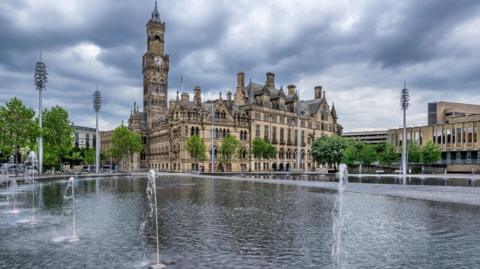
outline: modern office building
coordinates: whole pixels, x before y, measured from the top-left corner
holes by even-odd
[[[95,128],[86,127],[82,126],[72,125],[71,126],[74,130],[74,142],[73,142],[75,147],[84,148],[95,148],[96,142],[96,135]]]
[[[480,124],[480,114],[473,114],[476,105],[451,103],[445,102],[437,102],[437,116],[433,116],[434,107],[431,105],[435,103],[428,104],[429,108],[429,123],[431,118],[435,119],[437,123],[420,126],[413,126],[407,127],[407,135],[406,139],[403,138],[403,129],[401,128],[388,130],[388,140],[394,144],[400,150],[404,140],[409,144],[414,143],[418,145],[423,145],[429,141],[432,141],[440,146],[442,153],[442,159],[440,163],[446,164],[449,171],[456,172],[469,172],[479,170],[480,158],[479,154],[480,148],[480,143],[478,135]],[[448,108],[445,104],[454,104]]]
[[[368,144],[373,144],[386,143],[388,140],[388,131],[386,130],[379,130],[377,131],[366,131],[352,132],[348,132],[342,133],[342,137],[349,139],[360,141],[364,142]]]
[[[480,105],[460,103],[448,102],[440,101],[436,102],[428,103],[428,125],[431,125],[447,123],[447,118],[454,116],[462,116],[469,115],[480,114]]]

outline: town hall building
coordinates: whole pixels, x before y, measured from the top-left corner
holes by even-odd
[[[154,169],[158,171],[211,171],[211,154],[216,155],[224,138],[229,134],[235,136],[241,143],[244,148],[242,156],[238,156],[230,163],[221,166],[218,162],[214,162],[214,171],[231,171],[235,172],[246,171],[314,171],[318,166],[311,157],[311,147],[314,140],[324,136],[333,136],[341,133],[342,127],[337,121],[337,115],[334,105],[329,105],[326,95],[321,86],[314,87],[314,100],[300,100],[296,85],[290,85],[285,88],[275,84],[275,73],[267,72],[265,83],[245,82],[245,73],[239,72],[236,76],[236,86],[233,95],[230,90],[223,97],[220,92],[218,99],[206,101],[202,100],[202,89],[198,86],[194,87],[192,96],[187,92],[178,93],[174,99],[168,100],[168,76],[170,60],[164,50],[166,25],[162,22],[156,5],[146,26],[147,48],[142,60],[143,80],[143,112],[135,103],[128,122],[128,128],[142,135],[144,146],[142,153],[133,155],[133,169]],[[249,153],[251,142],[256,138],[263,138],[275,147],[277,153],[275,158],[267,160],[257,158]],[[202,162],[192,158],[185,147],[187,139],[197,133],[205,144],[207,149],[207,160]],[[297,153],[300,158],[300,167],[296,163]],[[297,145],[297,136],[300,141]]]

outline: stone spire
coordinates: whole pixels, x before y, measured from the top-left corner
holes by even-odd
[[[151,16],[152,17],[152,21],[157,22],[161,22],[160,19],[160,15],[158,11],[157,5],[157,1],[155,1],[155,6]]]
[[[334,121],[335,124],[337,119],[338,119],[336,111],[334,104],[334,102],[332,102],[331,114],[332,118]]]

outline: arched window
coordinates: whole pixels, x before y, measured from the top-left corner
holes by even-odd
[[[192,126],[191,129],[191,135],[192,137],[195,133],[195,127]]]
[[[223,135],[222,136],[223,138],[226,137],[226,131],[227,130],[223,129]]]
[[[221,118],[224,119],[226,118],[226,114],[225,111],[222,111],[221,114]]]
[[[199,135],[199,127],[196,127],[196,134]]]

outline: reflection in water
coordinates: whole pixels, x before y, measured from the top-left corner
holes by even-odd
[[[158,177],[157,182],[159,219],[160,259],[171,268],[333,268],[331,246],[334,241],[332,229],[333,219],[331,214],[335,199],[335,192],[307,187],[185,177]],[[147,178],[107,178],[103,179],[79,180],[76,190],[76,207],[78,230],[81,240],[74,244],[52,242],[52,238],[69,235],[65,227],[69,220],[62,211],[70,206],[62,197],[66,181],[39,184],[37,215],[38,223],[32,233],[32,226],[16,222],[31,216],[31,210],[21,210],[31,206],[31,188],[18,189],[17,204],[21,212],[15,215],[4,213],[10,209],[8,204],[0,206],[0,268],[65,268],[67,263],[70,268],[140,268],[155,261],[144,261],[142,256],[155,257],[156,247],[154,225],[147,225],[143,234],[140,225],[149,211],[148,200],[145,191]],[[475,207],[344,192],[343,203],[348,204],[343,213],[347,215],[342,250],[342,268],[475,268],[480,262],[478,251],[480,236],[476,231],[480,224],[480,209]],[[1,189],[0,193],[9,193]]]

